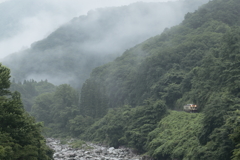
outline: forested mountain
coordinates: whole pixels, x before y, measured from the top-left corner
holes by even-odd
[[[93,70],[91,78],[84,83],[81,93],[81,97],[86,101],[81,101],[81,105],[82,109],[89,108],[93,102],[89,99],[87,102],[85,97],[98,97],[97,93],[92,91],[92,85],[88,85],[89,81],[98,85],[105,92],[99,93],[107,95],[109,108],[121,107],[112,110],[104,117],[91,126],[83,136],[85,138],[89,140],[104,141],[116,146],[123,145],[131,146],[143,152],[147,152],[157,159],[169,159],[167,158],[203,160],[204,159],[239,159],[239,86],[239,76],[240,12],[240,4],[238,0],[214,0],[199,8],[196,12],[186,14],[184,21],[179,25],[166,30],[160,35],[154,37],[128,50],[114,61]],[[194,103],[198,105],[201,113],[194,115],[175,112],[169,112],[164,108],[180,110],[183,105],[188,103]]]
[[[239,62],[240,46],[240,5],[239,0],[213,0],[202,6],[194,12],[186,14],[183,21],[178,25],[164,30],[161,34],[151,38],[127,50],[120,56],[113,61],[96,68],[92,72],[90,78],[83,83],[80,94],[68,84],[61,84],[48,93],[39,94],[35,99],[34,104],[31,108],[31,114],[35,116],[38,121],[44,121],[45,127],[45,135],[50,136],[65,137],[70,136],[79,137],[85,140],[103,143],[113,147],[125,146],[133,148],[139,153],[149,155],[155,159],[200,160],[240,160],[240,104]],[[80,17],[59,29],[48,37],[55,40],[53,44],[46,43],[48,39],[34,43],[31,49],[23,53],[31,59],[31,50],[47,55],[50,46],[61,45],[65,48],[71,47],[55,38],[57,32],[63,34],[66,39],[71,40],[71,38],[81,41],[81,39],[76,38],[74,32],[68,38],[64,28],[80,20],[94,15],[103,10],[97,10],[85,17]],[[198,104],[198,113],[181,112],[183,105],[190,103]],[[64,52],[55,52],[59,59],[64,57]],[[95,34],[89,35],[82,34],[85,38],[97,35],[100,39],[102,34]],[[46,68],[47,73],[55,75],[51,67]],[[21,86],[27,90],[27,85],[15,83],[16,87]],[[68,53],[68,58],[78,53],[73,51]],[[70,62],[63,67],[72,68]],[[40,48],[46,48],[44,53],[40,52]],[[57,68],[66,72],[67,68]],[[25,73],[31,69],[23,68]],[[33,86],[38,84],[30,81]],[[45,62],[40,57],[38,61]],[[138,6],[145,3],[137,3]],[[49,58],[49,62],[55,63]],[[27,63],[26,59],[22,63]]]
[[[40,160],[52,160],[53,151],[46,145],[44,138],[41,134],[41,127],[42,127],[41,123],[35,123],[34,118],[30,116],[24,111],[23,106],[21,102],[20,95],[18,92],[9,92],[10,82],[10,70],[0,64],[0,112],[0,155],[0,159],[5,160],[11,159],[12,160],[31,160],[35,159]]]
[[[213,1],[202,7],[196,12],[186,14],[185,19],[180,25],[167,29],[160,35],[154,37],[124,52],[122,56],[115,59],[114,61],[94,69],[89,80],[97,83],[106,90],[106,92],[109,97],[109,103],[110,107],[113,107],[125,105],[130,105],[134,106],[143,104],[144,100],[150,98],[157,99],[162,98],[170,108],[176,109],[187,102],[201,103],[201,108],[202,110],[207,102],[198,98],[200,92],[194,93],[197,84],[200,79],[196,79],[196,85],[193,81],[199,66],[203,65],[204,60],[209,58],[210,53],[221,47],[223,43],[223,38],[235,25],[239,25],[239,20],[238,16],[239,12],[237,12],[238,6],[231,1],[227,2]],[[84,86],[81,95],[84,96]],[[206,96],[206,93],[202,93],[202,96]],[[228,9],[232,11],[223,12]],[[227,3],[224,6],[220,3]],[[192,93],[185,94],[190,91]],[[211,83],[209,86],[213,86]]]
[[[45,39],[32,44],[31,48],[21,52],[13,54],[4,59],[2,63],[11,68],[12,75],[16,80],[33,79],[37,80],[46,79],[55,84],[70,83],[75,86],[80,86],[88,77],[92,69],[96,67],[112,60],[116,57],[122,54],[123,51],[145,40],[150,37],[161,33],[163,29],[180,23],[186,13],[197,9],[199,5],[207,2],[207,0],[197,0],[189,1],[184,1],[160,3],[137,3],[127,6],[106,8],[89,11],[87,15],[75,18],[68,23],[59,28]]]

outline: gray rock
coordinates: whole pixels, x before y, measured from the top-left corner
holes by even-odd
[[[59,140],[51,138],[48,138],[46,141],[48,146],[55,150],[54,156],[54,160],[153,160],[146,156],[142,157],[141,157],[137,155],[129,149],[123,147],[119,149],[115,149],[114,147],[111,147],[107,149],[106,147],[96,145],[91,143],[87,143],[86,146],[87,147],[89,146],[95,149],[90,150],[78,149],[74,149],[72,148],[68,145],[61,145]],[[71,141],[75,141],[72,138]]]

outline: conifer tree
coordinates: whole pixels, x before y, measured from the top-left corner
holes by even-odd
[[[10,70],[0,64],[0,123],[0,159],[8,160],[51,160],[53,152],[46,146],[45,141],[41,134],[41,125],[36,123],[35,123],[34,119],[25,112],[20,98],[22,98],[18,92],[11,93],[9,90],[10,84]]]

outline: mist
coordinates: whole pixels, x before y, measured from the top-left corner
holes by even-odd
[[[1,59],[10,54],[30,47],[31,43],[45,38],[52,32],[62,25],[69,21],[73,18],[82,15],[86,15],[89,10],[93,10],[97,8],[128,5],[131,3],[137,2],[137,0],[117,0],[119,1],[103,0],[99,1],[95,0],[50,0],[52,1],[44,0],[20,0],[22,1],[14,0],[2,0],[0,3],[0,13],[1,17],[0,24],[0,59]],[[143,0],[143,1],[148,2],[152,1],[159,2],[159,0]],[[161,1],[168,1],[166,0],[160,0]]]
[[[10,55],[5,54],[6,57],[2,60],[3,64],[11,69],[11,76],[18,81],[22,81],[25,79],[44,80],[46,79],[50,82],[56,84],[68,83],[74,86],[80,87],[89,76],[94,68],[112,61],[123,54],[127,50],[141,43],[154,36],[161,34],[164,29],[174,26],[182,22],[186,13],[195,11],[201,5],[209,0],[197,0],[193,1],[187,0],[188,1],[168,2],[138,2],[127,5],[123,5],[119,7],[109,7],[93,9],[86,11],[86,14],[81,14],[64,23],[64,18],[53,13],[54,9],[51,9],[52,12],[47,12],[48,10],[41,0],[40,4],[44,7],[44,12],[41,12],[33,17],[24,18],[23,25],[32,29],[25,32],[21,32],[8,40],[1,41],[5,43],[6,49],[19,50],[15,53]],[[78,7],[77,4],[73,6],[65,1],[59,1],[58,8],[65,6],[64,8]],[[11,47],[8,42],[12,42],[12,46],[17,45],[21,48]],[[57,23],[61,26],[59,28],[56,24],[56,30],[53,26]],[[29,44],[21,45],[22,43],[28,41]],[[37,40],[40,36],[45,38]],[[90,6],[91,2],[85,3]],[[24,0],[28,2],[33,0]],[[58,13],[59,9],[54,12]],[[81,11],[85,13],[83,8]],[[50,2],[55,4],[55,1]],[[55,17],[53,21],[52,17]],[[52,32],[48,30],[54,30]],[[32,35],[34,38],[30,38]]]

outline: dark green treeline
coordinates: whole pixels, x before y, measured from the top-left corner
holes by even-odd
[[[10,90],[14,91],[16,90],[21,93],[24,106],[25,109],[40,122],[44,122],[44,132],[45,136],[52,136],[57,137],[65,135],[77,136],[85,131],[86,127],[88,127],[95,121],[104,116],[107,112],[108,107],[107,102],[107,96],[101,93],[104,92],[100,88],[96,83],[89,80],[84,83],[82,89],[82,95],[79,94],[79,92],[67,84],[63,84],[58,86],[56,86],[46,81],[48,80],[37,82],[32,80],[16,83],[14,79],[11,85]]]

